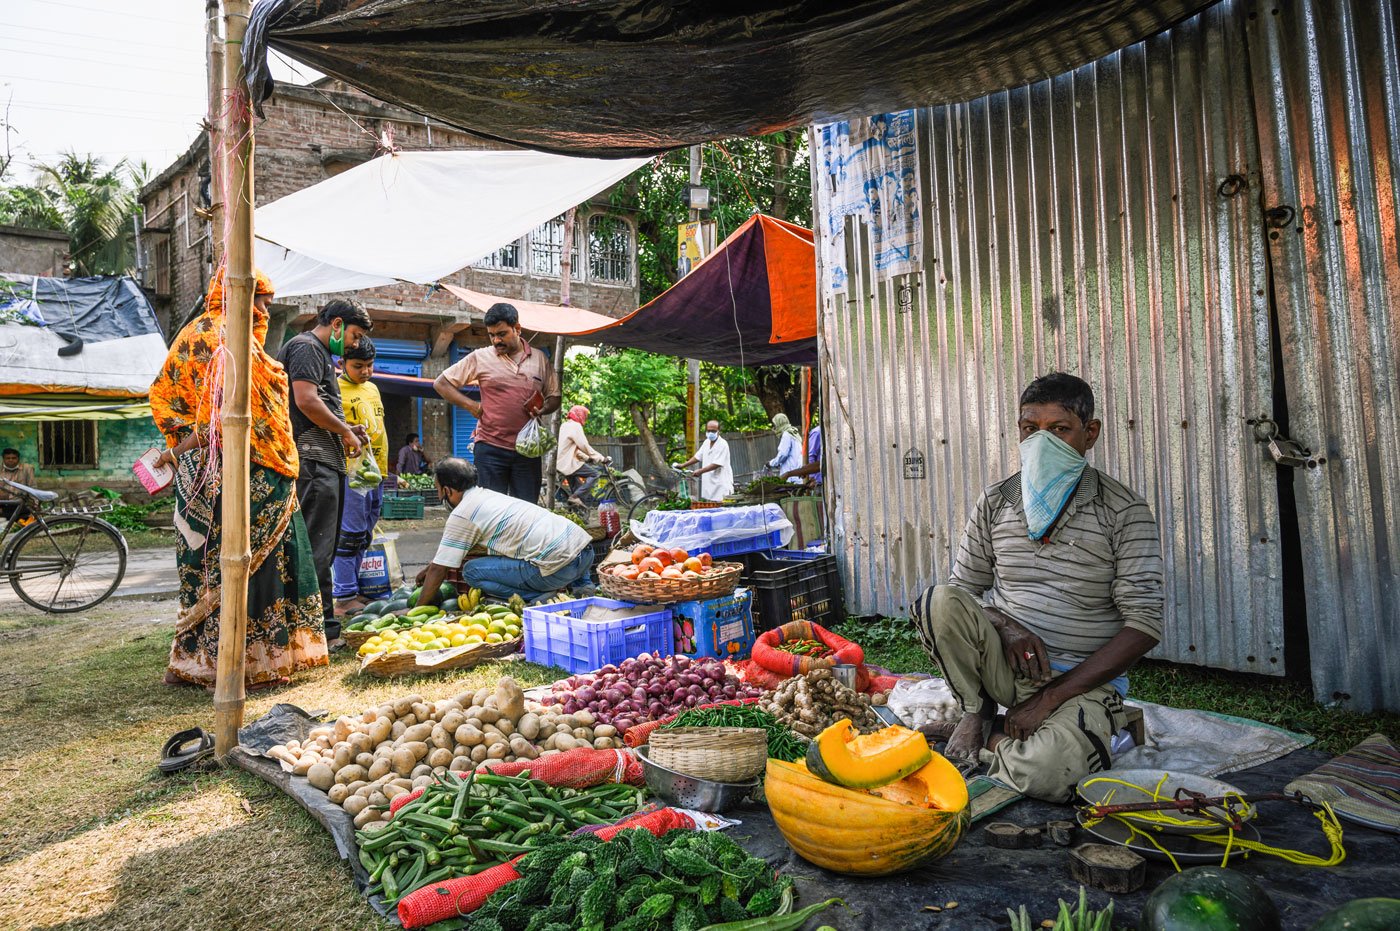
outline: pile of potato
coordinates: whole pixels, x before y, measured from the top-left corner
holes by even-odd
[[[489,760],[532,760],[578,748],[611,749],[625,746],[614,726],[600,723],[586,710],[567,715],[526,700],[519,685],[510,677],[502,677],[495,687],[462,693],[444,701],[430,702],[415,694],[368,710],[358,717],[342,716],[333,723],[312,729],[305,742],[294,741],[272,748],[267,755],[283,763],[353,815],[357,829],[389,815],[381,808],[397,795],[424,786],[446,771],[466,772]]]

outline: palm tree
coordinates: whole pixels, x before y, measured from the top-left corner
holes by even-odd
[[[66,152],[57,163],[37,165],[38,178],[34,184],[14,186],[0,192],[0,222],[59,230],[68,234],[72,262],[77,275],[128,274],[135,263],[135,239],[132,221],[138,207],[137,194],[147,172],[144,163],[133,167],[125,159],[106,169],[99,158]]]

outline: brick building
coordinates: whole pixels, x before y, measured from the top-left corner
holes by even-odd
[[[255,191],[259,206],[298,191],[374,157],[381,134],[390,131],[399,150],[508,148],[369,97],[345,83],[327,78],[308,86],[281,85],[265,106],[266,119],[256,124]],[[215,263],[207,216],[209,167],[207,137],[203,136],[140,192],[144,218],[139,251],[143,280],[170,335],[174,333],[203,293]],[[333,297],[349,297],[365,306],[374,320],[380,370],[432,378],[467,352],[487,343],[480,315],[441,288],[406,283],[343,294],[296,297],[275,303],[271,343],[308,326],[317,308]],[[629,215],[612,208],[603,194],[577,209],[572,250],[571,304],[615,317],[636,308],[639,296],[634,221]],[[559,263],[563,236],[562,217],[443,280],[478,291],[524,300],[557,302],[560,295]],[[408,431],[421,433],[431,458],[466,452],[474,421],[440,400],[384,394],[391,447],[396,449]],[[553,351],[552,336],[532,340],[538,347]]]

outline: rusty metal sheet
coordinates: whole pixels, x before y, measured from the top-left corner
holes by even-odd
[[[1400,707],[1400,371],[1400,91],[1400,65],[1395,4],[1362,0],[1301,0],[1262,12],[1248,23],[1250,62],[1254,74],[1264,174],[1264,204],[1271,210],[1268,240],[1279,312],[1280,337],[1292,437],[1313,451],[1313,462],[1293,474],[1301,536],[1313,683],[1318,699],[1358,710]]]

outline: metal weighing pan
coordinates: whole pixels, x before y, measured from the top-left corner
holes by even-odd
[[[1077,787],[1078,795],[1091,805],[1108,804],[1132,804],[1152,801],[1151,792],[1164,775],[1163,770],[1135,769],[1120,769],[1091,774],[1080,781]],[[1192,774],[1167,772],[1159,794],[1166,799],[1172,799],[1179,788],[1208,797],[1216,797],[1232,794],[1245,795],[1238,788],[1215,779]],[[1179,819],[1180,823],[1173,823],[1169,820],[1159,821],[1160,832],[1174,834],[1194,834],[1224,832],[1225,824],[1206,826],[1184,823],[1195,818],[1190,813],[1160,812],[1167,819]],[[1258,813],[1253,803],[1231,809],[1247,825]],[[1121,784],[1095,781],[1105,779],[1116,779],[1143,788],[1135,789]],[[1229,816],[1223,809],[1217,807],[1209,810],[1228,821]]]
[[[1219,864],[1226,853],[1224,846],[1181,834],[1163,832],[1154,835],[1154,839],[1171,853],[1181,864]],[[1170,859],[1159,849],[1140,837],[1131,837],[1128,827],[1114,818],[1105,819],[1092,827],[1085,826],[1083,813],[1076,815],[1080,825],[1086,832],[1107,843],[1123,846],[1147,858],[1166,862]],[[1258,830],[1250,822],[1245,822],[1242,829],[1237,834],[1237,839],[1257,842],[1261,839]],[[1246,852],[1235,846],[1229,853],[1233,857]]]

